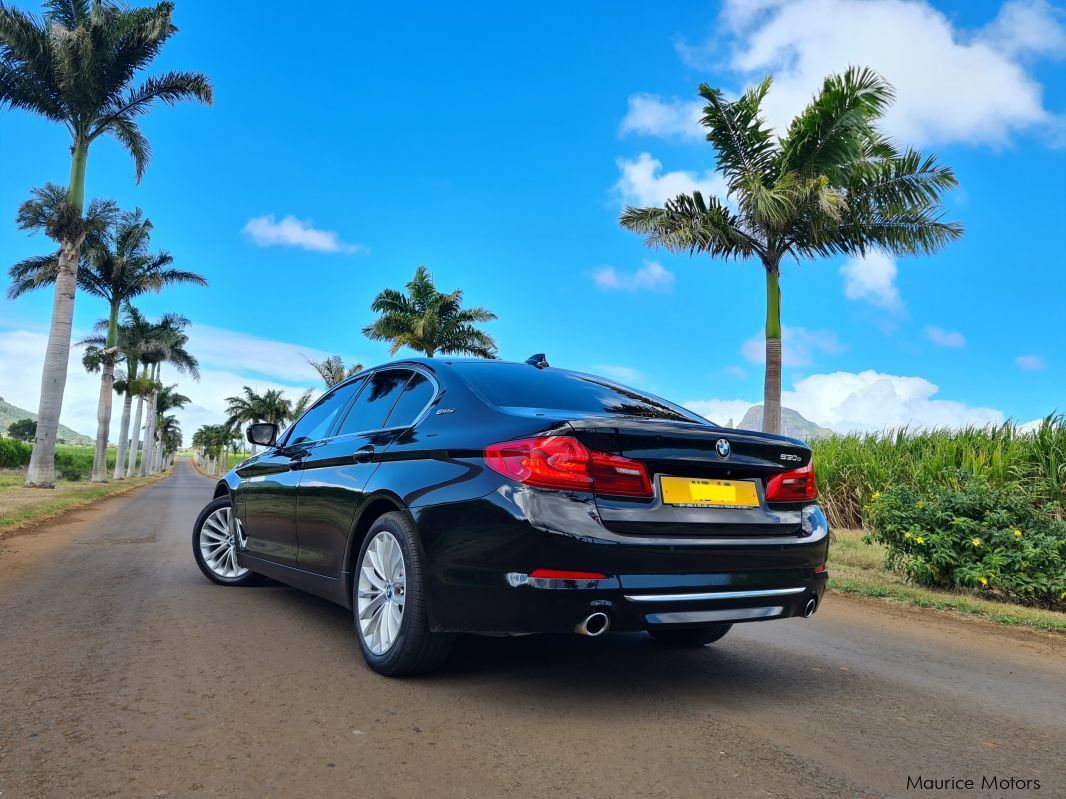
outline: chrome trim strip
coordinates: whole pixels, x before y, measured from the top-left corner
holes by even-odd
[[[773,618],[782,614],[785,609],[781,606],[711,611],[697,611],[650,614],[646,616],[646,621],[651,624],[690,623],[744,621]]]
[[[808,589],[804,587],[797,587],[793,588],[699,593],[671,594],[625,595],[626,600],[637,602],[659,602],[739,599],[789,595],[801,593]]]

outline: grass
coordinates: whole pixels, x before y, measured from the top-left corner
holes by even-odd
[[[23,527],[50,519],[75,508],[87,505],[107,497],[122,494],[140,486],[155,482],[170,473],[97,484],[80,481],[58,480],[54,489],[24,488],[25,472],[21,470],[2,470],[0,474],[0,539]]]
[[[858,528],[864,525],[864,509],[874,492],[901,485],[917,488],[941,484],[961,470],[988,479],[994,486],[1022,482],[1029,486],[1040,501],[1061,512],[1066,510],[1066,419],[1061,415],[1050,415],[1034,430],[1022,433],[1013,422],[981,428],[922,430],[901,429],[869,434],[835,435],[812,441],[820,496],[824,509],[833,528]]]
[[[829,588],[834,591],[871,598],[892,600],[919,607],[977,617],[999,624],[1034,628],[1051,632],[1066,633],[1066,613],[1023,607],[982,599],[969,592],[931,590],[911,585],[899,574],[884,570],[884,547],[875,543],[866,543],[864,530],[834,530],[835,539],[830,546],[829,562],[830,570]]]

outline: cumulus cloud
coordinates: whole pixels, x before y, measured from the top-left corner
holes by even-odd
[[[622,204],[638,206],[662,206],[666,200],[672,199],[679,194],[700,191],[706,196],[710,195],[725,199],[727,186],[721,176],[710,170],[699,173],[688,170],[662,172],[662,163],[646,152],[640,154],[634,159],[619,159],[617,163],[622,175],[614,187],[614,192]]]
[[[832,330],[809,330],[803,327],[792,327],[784,326],[782,330],[782,362],[784,367],[802,367],[811,365],[819,353],[831,355],[841,353],[845,348]],[[761,330],[744,342],[741,348],[741,353],[750,363],[765,364],[765,333]]]
[[[938,386],[922,377],[893,375],[867,370],[859,373],[839,372],[812,375],[796,382],[791,390],[782,392],[782,404],[795,410],[811,421],[839,432],[872,431],[908,426],[916,428],[979,426],[1002,423],[1005,418],[1004,412],[994,408],[971,406],[963,402],[936,398]],[[684,404],[700,414],[719,422],[731,415],[737,422],[754,402],[715,399],[690,401]]]
[[[851,300],[861,300],[891,311],[902,311],[903,305],[896,283],[897,269],[895,258],[880,251],[870,251],[864,256],[857,256],[847,259],[841,267],[840,272],[844,279],[844,296]]]
[[[675,136],[684,138],[701,139],[705,136],[699,123],[703,113],[703,102],[674,99],[664,100],[660,97],[652,94],[638,93],[628,98],[628,111],[620,126],[620,133],[660,136]]]
[[[934,325],[930,325],[925,328],[925,334],[928,339],[939,346],[945,347],[956,348],[965,346],[965,338],[962,333],[955,331],[949,331]]]
[[[263,247],[283,245],[300,247],[307,250],[322,252],[351,254],[368,252],[368,248],[361,244],[351,244],[341,241],[337,232],[315,228],[310,220],[301,220],[290,214],[278,220],[275,214],[266,214],[249,220],[242,230],[256,244]]]
[[[1047,363],[1045,359],[1041,356],[1032,354],[1018,356],[1015,360],[1016,365],[1020,368],[1027,371],[1034,371],[1046,369]]]
[[[950,18],[923,0],[727,0],[713,38],[700,46],[680,45],[679,52],[687,60],[691,53],[716,53],[718,70],[725,68],[735,74],[735,90],[773,72],[776,84],[764,104],[767,120],[780,134],[820,87],[825,76],[851,64],[870,65],[895,86],[898,98],[882,122],[886,133],[917,146],[958,142],[977,145],[1004,145],[1021,131],[1061,131],[1063,122],[1044,107],[1042,87],[1030,68],[1035,59],[1061,57],[1066,45],[1062,15],[1044,0],[1013,0],[1002,5],[997,15],[978,29],[959,29]],[[631,98],[622,131],[692,136],[693,103],[638,93]]]
[[[621,291],[630,292],[645,291],[668,292],[673,289],[675,281],[674,274],[656,261],[645,261],[642,266],[635,271],[630,273],[618,271],[612,266],[604,266],[593,271],[592,276],[598,288],[604,291]]]
[[[204,424],[218,424],[225,419],[226,397],[238,394],[246,384],[258,392],[270,389],[283,390],[288,398],[296,399],[305,389],[318,386],[320,379],[303,357],[322,358],[327,354],[314,348],[256,337],[245,333],[194,323],[190,327],[188,349],[200,359],[201,379],[197,382],[164,365],[162,376],[164,384],[179,383],[181,392],[191,398],[191,404],[176,413],[187,442],[198,427]],[[41,368],[47,343],[46,333],[22,329],[0,331],[0,392],[9,403],[35,412],[39,405]],[[74,346],[70,356],[61,422],[80,433],[95,437],[100,376],[86,373],[81,363],[82,351]],[[116,395],[113,410],[110,440],[117,440],[121,412],[121,397]],[[74,339],[81,337],[82,333],[75,331]]]

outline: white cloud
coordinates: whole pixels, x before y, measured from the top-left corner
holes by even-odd
[[[1027,371],[1033,371],[1046,369],[1047,363],[1043,357],[1038,355],[1029,354],[1020,356],[1015,359],[1016,365],[1020,368]]]
[[[1012,57],[1022,55],[1044,55],[1061,58],[1066,50],[1066,32],[1060,23],[1061,18],[1048,3],[1041,0],[1025,1],[1013,0],[1002,5],[998,15],[982,32],[980,38],[1001,52]]]
[[[1066,33],[1059,14],[1046,0],[1013,0],[1004,4],[996,17],[978,29],[958,29],[948,17],[923,0],[727,0],[714,36],[700,45],[678,44],[680,58],[708,70],[708,54],[715,54],[715,71],[730,70],[736,75],[736,90],[772,72],[776,83],[763,105],[767,121],[781,134],[819,88],[825,76],[852,64],[867,65],[881,73],[896,88],[897,100],[884,117],[883,130],[905,143],[917,146],[955,142],[1003,145],[1017,132],[1031,130],[1044,133],[1051,144],[1058,144],[1064,121],[1044,108],[1043,88],[1028,69],[1034,58],[1061,58],[1066,49]],[[631,95],[622,131],[671,136],[697,136],[692,120],[699,103],[647,94]]]
[[[163,367],[162,379],[165,384],[178,383],[180,392],[191,398],[191,404],[177,413],[187,443],[199,425],[221,423],[225,417],[226,397],[237,395],[246,384],[259,392],[269,389],[283,390],[288,398],[295,400],[306,388],[320,388],[320,379],[303,357],[324,358],[328,354],[314,348],[256,337],[248,334],[195,323],[190,326],[188,350],[200,360],[200,382],[179,374],[173,368]],[[47,342],[47,334],[23,329],[0,331],[0,396],[17,406],[36,412],[39,402],[41,369]],[[95,437],[100,375],[86,373],[81,363],[82,350],[72,347],[60,421],[80,433]],[[121,413],[121,396],[114,395],[110,440],[117,440]],[[75,331],[74,340],[83,334]],[[349,356],[346,361],[360,360]]]
[[[685,402],[683,405],[701,416],[717,424],[734,427],[739,424],[747,411],[754,403],[744,400],[700,400]]]
[[[676,136],[686,138],[703,139],[705,135],[699,123],[703,113],[703,101],[685,101],[674,98],[665,101],[657,95],[640,93],[628,97],[628,111],[620,126],[620,133],[624,135],[629,133],[658,136]]]
[[[880,251],[870,251],[864,256],[857,256],[847,259],[839,270],[844,279],[844,293],[847,298],[853,300],[862,300],[890,311],[900,311],[904,308],[895,281],[898,273],[894,257]]]
[[[813,375],[796,382],[791,390],[782,392],[782,404],[797,411],[809,420],[839,432],[872,431],[909,426],[913,428],[956,427],[1002,423],[1005,417],[1002,411],[992,408],[971,406],[962,402],[935,398],[939,387],[922,377],[893,375],[867,370],[859,373],[841,372]],[[753,402],[741,400],[704,400],[685,402],[686,406],[716,421],[722,421],[731,415],[737,423]]]
[[[652,206],[659,207],[679,194],[700,191],[706,196],[710,195],[725,199],[726,187],[723,178],[710,170],[700,173],[684,170],[661,173],[662,163],[645,152],[638,155],[636,159],[619,159],[617,163],[622,175],[614,187],[615,194],[623,204],[648,207]]]
[[[593,373],[617,380],[622,383],[632,385],[638,385],[644,382],[646,378],[645,373],[635,368],[622,365],[598,364],[593,366],[592,371]]]
[[[818,353],[833,355],[838,354],[845,349],[833,331],[825,330],[809,330],[803,327],[792,327],[784,326],[782,330],[782,361],[784,367],[802,367],[811,365]],[[744,342],[741,348],[742,355],[751,363],[765,364],[765,334],[761,330]]]
[[[342,242],[336,232],[318,229],[313,226],[310,220],[301,220],[292,215],[288,215],[279,220],[273,213],[249,219],[242,231],[251,238],[253,242],[260,246],[289,245],[313,251],[351,254],[368,252],[368,248],[361,244],[351,244]]]
[[[646,291],[668,292],[673,289],[675,281],[674,274],[655,261],[645,261],[642,266],[632,273],[620,272],[612,266],[606,266],[596,269],[592,275],[597,287],[604,291],[625,291],[629,292]]]
[[[827,75],[851,64],[868,65],[882,74],[896,89],[897,101],[886,114],[883,127],[891,135],[913,145],[950,142],[999,145],[1008,142],[1014,133],[1047,125],[1053,118],[1043,105],[1042,87],[1026,68],[1025,59],[1060,51],[1065,32],[1046,2],[1011,2],[1003,6],[999,15],[981,30],[957,29],[949,18],[926,2],[911,0],[780,0],[753,4],[746,0],[729,0],[722,18],[736,42],[728,63],[745,83],[772,72],[776,82],[765,104],[768,121],[780,132],[807,103]]]
[[[925,328],[925,334],[928,339],[939,346],[946,347],[957,348],[965,346],[965,338],[962,333],[955,331],[949,331],[934,325],[930,325]]]

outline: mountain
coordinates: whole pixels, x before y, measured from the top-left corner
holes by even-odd
[[[808,420],[796,411],[782,406],[781,413],[781,434],[790,437],[806,441],[831,435],[833,431],[818,425]],[[740,429],[758,430],[762,429],[763,410],[761,405],[755,405],[748,409],[741,421],[736,427]]]
[[[10,424],[21,419],[29,418],[36,421],[37,414],[13,405],[0,398],[0,434],[6,435],[7,429]],[[60,423],[57,435],[58,443],[74,444],[84,446],[93,446],[94,440],[88,436],[79,433]]]

